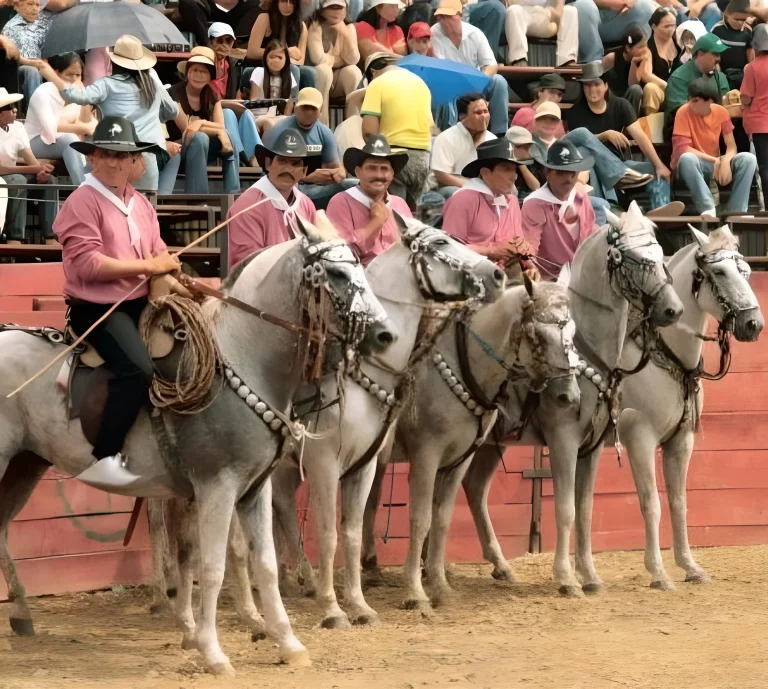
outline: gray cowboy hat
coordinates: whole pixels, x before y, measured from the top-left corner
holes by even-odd
[[[346,150],[343,157],[343,163],[345,168],[348,172],[352,172],[357,167],[361,166],[367,158],[379,158],[389,160],[396,176],[403,169],[408,162],[408,154],[404,152],[400,153],[392,153],[390,146],[385,137],[379,134],[375,134],[370,136],[362,149],[351,147]]]
[[[290,128],[282,130],[271,129],[265,136],[262,143],[257,145],[255,149],[255,155],[260,166],[265,170],[265,157],[281,156],[295,158],[308,158],[309,155],[306,144],[301,134],[296,129]]]
[[[517,159],[514,154],[514,145],[505,137],[499,138],[484,142],[477,147],[477,159],[471,162],[464,167],[461,172],[462,176],[468,178],[478,177],[482,168],[486,167],[490,168],[498,162],[506,161],[524,165],[529,164],[534,161],[529,159],[521,160]]]
[[[590,170],[594,164],[594,159],[590,156],[583,156],[577,147],[569,141],[559,139],[553,143],[547,151],[545,156],[541,146],[534,146],[532,153],[534,160],[548,169],[566,171],[574,171],[578,172]]]
[[[600,61],[585,63],[582,67],[582,75],[576,80],[583,83],[603,80],[604,69]]]
[[[91,142],[77,141],[70,143],[71,148],[82,154],[91,154],[97,148],[121,152],[138,152],[155,150],[160,147],[156,144],[139,141],[133,123],[126,119],[112,116],[102,118],[96,127]]]

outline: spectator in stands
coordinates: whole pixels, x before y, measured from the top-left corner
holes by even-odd
[[[731,89],[740,89],[745,66],[754,59],[754,51],[751,44],[752,40],[752,28],[744,22],[750,17],[750,0],[730,0],[724,12],[723,19],[712,27],[711,32],[720,39],[729,48],[721,56],[720,69],[726,76]]]
[[[756,53],[755,59],[746,66],[741,87],[741,101],[744,109],[743,120],[744,129],[751,138],[754,146],[764,193],[768,193],[768,25],[762,24],[755,27],[752,42],[752,46]]]
[[[573,4],[578,13],[578,21],[579,63],[587,63],[601,60],[604,53],[604,44],[613,45],[620,43],[629,26],[633,24],[646,25],[657,6],[653,0],[576,0]]]
[[[478,69],[491,78],[484,94],[488,100],[491,117],[490,122],[490,130],[498,136],[504,136],[509,125],[509,107],[510,97],[508,84],[504,78],[497,74],[498,65],[486,37],[480,30],[462,20],[462,7],[461,0],[441,0],[435,13],[438,23],[432,27],[432,47],[436,57],[459,62]],[[519,102],[519,98],[515,97],[515,102]]]
[[[608,85],[612,93],[627,100],[635,111],[636,116],[640,116],[643,93],[644,75],[651,70],[651,56],[647,46],[647,38],[642,28],[638,25],[631,25],[624,37],[622,46],[604,56],[602,62],[605,73],[604,80]]]
[[[587,171],[592,167],[593,159],[583,155],[571,142],[558,140],[545,152],[534,145],[533,158],[546,169],[546,183],[527,197],[522,206],[522,221],[526,237],[534,254],[538,256],[537,264],[544,278],[556,279],[563,264],[571,262],[578,246],[597,229],[594,212],[586,191],[580,187],[578,180],[579,173]]]
[[[277,39],[272,39],[264,50],[264,66],[255,68],[251,75],[250,100],[256,100],[264,98],[271,99],[284,99],[289,101],[284,112],[285,115],[290,115],[294,104],[290,99],[296,100],[298,93],[298,84],[292,72],[288,52],[286,45]]]
[[[504,29],[506,14],[505,4],[499,0],[475,0],[464,3],[463,17],[466,22],[480,30],[487,39],[497,62],[503,64],[506,60],[506,53],[500,45]]]
[[[477,150],[480,145],[497,137],[488,130],[490,115],[487,102],[482,93],[468,93],[457,99],[458,123],[442,132],[434,139],[430,166],[434,175],[437,192],[447,199],[466,184],[468,180],[462,174],[462,170],[473,161],[477,159]]]
[[[222,22],[216,22],[211,25],[208,30],[209,41],[207,46],[212,49],[215,55],[216,69],[216,78],[211,81],[210,85],[215,94],[220,98],[237,99],[241,97],[240,84],[243,72],[242,61],[231,56],[235,41],[234,32],[230,26]]]
[[[687,20],[678,25],[675,31],[675,42],[680,51],[677,61],[674,62],[671,68],[671,72],[675,71],[678,67],[692,59],[692,52],[697,40],[707,33],[703,23],[698,20]]]
[[[379,134],[370,135],[363,149],[351,147],[344,153],[344,167],[355,175],[360,183],[333,197],[328,205],[327,216],[350,246],[354,247],[363,265],[367,266],[373,259],[399,240],[399,231],[393,211],[404,217],[413,217],[404,199],[387,192],[394,177],[409,161],[406,153],[393,153],[385,137]]]
[[[257,147],[256,154],[259,164],[267,173],[240,196],[229,210],[227,218],[231,219],[228,230],[229,264],[230,268],[257,250],[291,240],[295,237],[290,225],[297,217],[315,223],[315,209],[311,200],[300,191],[297,184],[307,173],[307,147],[302,136],[297,130],[287,127],[280,130],[273,128],[265,136],[264,143]],[[243,210],[265,198],[269,201],[238,215]]]
[[[528,46],[527,36],[546,38],[557,36],[556,66],[560,67],[577,62],[578,52],[579,18],[576,8],[572,5],[566,5],[564,0],[510,0],[506,13],[505,30],[508,46],[508,62],[514,66],[527,66]]]
[[[97,123],[89,106],[67,105],[54,83],[44,83],[34,93],[30,101],[24,126],[30,141],[30,148],[36,157],[50,160],[63,159],[72,184],[79,186],[84,180],[85,168],[83,157],[68,145],[72,142],[82,140],[86,136],[92,135]],[[83,64],[76,52],[50,57],[49,64],[61,79],[76,87],[81,86]]]
[[[313,202],[318,209],[325,209],[331,198],[336,194],[356,184],[356,180],[348,179],[339,159],[338,151],[332,131],[318,119],[323,105],[322,97],[317,89],[305,88],[300,91],[293,114],[282,119],[270,129],[270,135],[274,132],[276,136],[288,129],[296,131],[301,135],[307,147],[309,157],[314,159],[307,162],[313,171],[303,179],[299,187]],[[321,167],[313,169],[317,161]]]
[[[409,27],[409,31],[407,37],[407,46],[409,55],[415,53],[425,56],[434,57],[431,41],[431,29],[429,25],[424,22],[415,22]]]
[[[179,13],[181,17],[183,27],[193,33],[197,45],[206,46],[208,37],[207,31],[209,22],[221,22],[226,23],[233,27],[237,36],[245,36],[250,34],[254,23],[262,11],[257,0],[179,0]]]
[[[322,94],[323,104],[321,119],[323,124],[328,125],[328,111],[330,98],[341,96],[345,98],[357,88],[362,79],[362,75],[357,65],[360,60],[355,25],[345,23],[346,11],[344,0],[322,0],[320,8],[313,16],[309,24],[308,37],[308,49],[310,58],[317,72],[317,89]]]
[[[405,6],[399,0],[373,0],[369,9],[362,14],[355,25],[358,45],[361,57],[364,62],[372,53],[388,51],[401,55],[407,55],[405,36],[401,27],[396,24],[400,10]]]
[[[402,30],[404,35],[408,36],[412,25],[416,23],[423,23],[430,27],[434,22],[433,16],[434,10],[431,0],[414,0],[406,6],[399,18],[398,23]]]
[[[294,78],[301,88],[309,86],[315,88],[317,76],[315,68],[305,64],[307,55],[308,35],[307,25],[301,21],[301,8],[299,0],[271,0],[268,11],[262,14],[257,18],[250,35],[247,52],[247,60],[263,62],[265,48],[272,39],[280,40],[288,46],[291,68]]]
[[[431,93],[422,79],[395,64],[397,56],[390,53],[375,53],[366,61],[365,70],[368,83],[361,111],[363,136],[367,138],[373,134],[382,134],[391,146],[405,150],[408,156],[408,164],[396,173],[389,192],[406,200],[410,209],[414,211],[420,203],[429,172],[429,163],[431,143],[431,132],[434,125],[431,112]]]
[[[670,182],[670,171],[661,161],[652,143],[648,138],[637,121],[637,114],[628,101],[610,93],[600,63],[591,63],[584,66],[581,80],[583,88],[583,98],[567,111],[565,119],[571,132],[583,128],[590,132],[612,152],[623,158],[623,152],[628,151],[630,145],[628,136],[633,139],[653,168],[657,177]],[[630,161],[626,161],[627,173],[630,177],[637,176],[632,167],[644,170],[648,166],[643,163],[637,164]],[[584,145],[579,141],[569,138],[575,145]]]
[[[141,190],[158,190],[162,193],[172,193],[180,160],[176,158],[181,147],[166,144],[162,123],[175,118],[179,113],[179,109],[163,85],[153,68],[156,63],[156,56],[142,45],[136,37],[125,35],[119,38],[109,56],[113,66],[113,74],[83,88],[78,88],[60,78],[49,65],[45,65],[43,76],[60,90],[65,102],[81,105],[98,105],[103,116],[123,117],[133,122],[140,140],[157,144],[162,150],[158,153],[143,153],[146,165],[146,173],[134,183],[134,187]]]
[[[672,116],[688,99],[688,86],[693,80],[703,76],[713,83],[723,98],[729,92],[729,86],[727,77],[717,69],[720,59],[720,55],[728,49],[721,39],[711,33],[706,33],[697,40],[692,50],[692,59],[679,67],[669,76],[665,93],[665,111]]]
[[[175,102],[179,111],[173,122],[168,125],[169,140],[181,143],[181,163],[184,168],[184,193],[197,194],[207,194],[209,190],[207,166],[215,164],[217,157],[221,159],[224,189],[227,194],[239,193],[240,189],[238,162],[230,136],[226,128],[223,109],[210,84],[216,72],[214,52],[208,47],[196,47],[192,51],[188,60],[179,63],[178,70],[185,79],[171,87],[169,93]],[[255,123],[250,117],[254,130]]]
[[[512,143],[505,138],[489,140],[478,147],[476,159],[464,167],[461,172],[466,181],[465,185],[446,201],[443,211],[443,229],[450,234],[468,243],[470,248],[494,261],[506,262],[534,253],[524,236],[520,207],[518,200],[514,194],[516,180],[521,163],[514,155]]]
[[[9,93],[4,88],[0,88],[0,175],[6,184],[47,184],[55,179],[50,177],[54,169],[51,164],[38,161],[30,147],[30,142],[24,127],[21,123],[16,121],[16,104],[23,99],[23,94]],[[4,231],[9,244],[21,244],[25,238],[25,233],[27,222],[27,190],[19,189],[7,191],[8,199]],[[54,203],[55,195],[46,195],[46,202],[40,204],[41,229],[46,239],[53,238],[52,226],[55,213]],[[18,158],[24,161],[24,165],[17,165]]]
[[[518,108],[512,120],[512,125],[526,128],[532,133],[534,129],[534,122],[536,109],[542,102],[552,102],[556,104],[561,103],[565,90],[565,80],[558,74],[554,73],[544,75],[540,80],[533,85],[535,99],[532,104]],[[557,134],[558,138],[564,135],[564,130],[561,124]]]
[[[674,8],[668,7],[660,7],[654,12],[649,21],[652,30],[652,34],[648,42],[648,49],[650,53],[650,69],[644,66],[641,73],[644,78],[642,104],[642,109],[646,115],[655,114],[663,109],[667,82],[673,65],[679,56],[680,50],[675,42],[674,35],[677,23],[677,14]]]
[[[722,11],[715,0],[688,0],[688,7],[687,16],[691,19],[697,19],[702,22],[707,31],[711,31],[714,25],[721,19],[723,15]]]
[[[527,128],[512,125],[506,135],[507,140],[511,142],[513,146],[514,157],[519,160],[531,160],[531,153],[533,142],[533,137],[531,133]],[[518,166],[518,171],[519,175],[516,183],[514,192],[517,196],[519,201],[522,202],[530,192],[540,188],[541,185],[527,164]]]
[[[708,184],[713,179],[720,186],[732,185],[727,208],[729,212],[747,212],[749,196],[757,165],[755,156],[749,152],[738,153],[733,133],[734,126],[726,109],[719,104],[720,93],[716,85],[704,76],[691,81],[688,87],[689,101],[678,109],[674,122],[672,167],[676,168],[678,177],[691,192],[695,209],[703,216],[717,217],[715,203]],[[726,154],[720,155],[720,140],[721,134],[726,148]]]
[[[8,21],[1,32],[16,45],[20,54],[18,74],[26,108],[33,92],[43,83],[43,78],[39,71],[42,66],[42,49],[56,12],[72,7],[78,0],[55,0],[49,1],[47,9],[41,9],[40,0],[12,0],[13,7],[17,14]]]
[[[0,87],[16,91],[19,87],[19,77],[18,73],[20,66],[19,62],[21,58],[20,52],[14,43],[6,36],[0,34]]]

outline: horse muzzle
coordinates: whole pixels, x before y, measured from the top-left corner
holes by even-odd
[[[504,271],[489,260],[483,260],[473,267],[472,272],[478,279],[482,281],[484,288],[484,292],[483,303],[492,303],[502,296],[506,285],[506,275]]]
[[[670,284],[666,284],[657,294],[650,312],[650,325],[657,327],[665,327],[676,323],[682,315],[684,307],[680,299]]]
[[[564,409],[575,408],[579,406],[581,392],[575,375],[571,374],[549,380],[546,390],[548,395],[558,407]]]
[[[740,311],[734,320],[733,329],[733,333],[737,341],[744,342],[753,342],[757,341],[763,329],[765,322],[761,311],[759,307],[758,306]]]
[[[364,355],[385,352],[398,338],[397,330],[390,319],[387,318],[370,325],[360,345],[360,352]]]

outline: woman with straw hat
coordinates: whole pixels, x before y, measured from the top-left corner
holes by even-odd
[[[178,108],[167,92],[153,68],[157,60],[155,55],[141,44],[135,36],[122,35],[108,54],[113,66],[113,73],[84,88],[75,87],[63,80],[47,64],[40,73],[60,89],[65,102],[98,106],[103,116],[113,116],[125,118],[133,122],[140,140],[157,144],[160,150],[155,153],[144,153],[146,172],[136,183],[135,187],[142,190],[157,190],[161,193],[171,193],[180,161],[177,155],[181,147],[172,146],[167,150],[162,123],[178,116]]]

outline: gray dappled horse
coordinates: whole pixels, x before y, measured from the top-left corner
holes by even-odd
[[[148,413],[143,411],[123,446],[132,472],[143,478],[125,494],[149,497],[194,497],[199,514],[198,525],[202,566],[202,614],[191,643],[199,649],[209,672],[230,674],[234,671],[218,642],[215,620],[218,596],[224,573],[227,536],[235,510],[252,544],[256,578],[260,587],[266,631],[278,644],[283,661],[302,665],[309,662],[307,651],[294,635],[278,591],[276,558],[273,544],[270,470],[290,428],[282,420],[301,381],[303,348],[296,333],[267,323],[243,310],[217,302],[208,306],[227,379],[209,407],[191,417],[164,412],[162,416],[172,451],[162,452]],[[47,363],[62,347],[43,337],[12,330],[0,333],[0,557],[0,566],[9,588],[11,626],[18,634],[34,633],[26,596],[7,548],[8,525],[26,503],[35,486],[51,464],[71,475],[77,475],[92,461],[90,444],[85,440],[78,421],[69,421],[64,396],[57,390],[54,370],[10,399],[5,396]],[[344,348],[384,351],[398,337],[367,283],[361,266],[342,240],[299,222],[299,238],[263,251],[244,268],[230,295],[296,325],[304,321],[304,307],[315,299],[329,299],[331,303],[327,326],[344,340]]]

